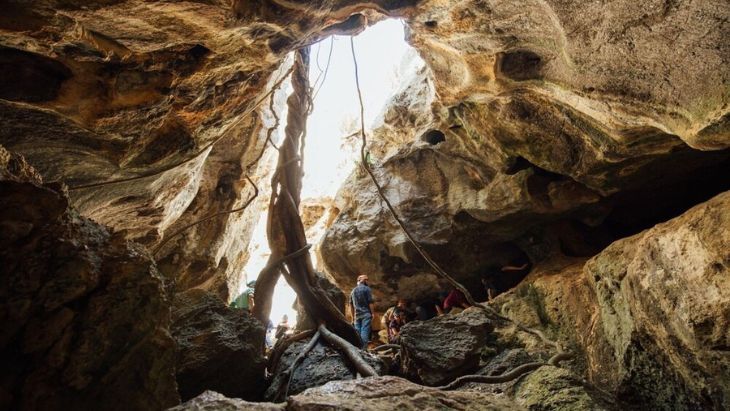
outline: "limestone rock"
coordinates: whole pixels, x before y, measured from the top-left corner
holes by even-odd
[[[23,156],[16,153],[10,152],[0,145],[0,179],[5,180],[10,180],[18,182],[31,182],[40,185],[42,181],[41,177],[35,169],[29,164],[27,162]]]
[[[728,216],[729,191],[689,210],[678,217],[634,236],[616,242],[586,263],[582,258],[557,258],[539,265],[516,290],[499,296],[493,303],[505,315],[527,326],[538,328],[576,354],[576,360],[566,365],[578,374],[586,376],[589,381],[630,404],[648,404],[657,409],[722,409],[727,407],[728,367],[724,347],[730,337],[727,330],[730,286],[727,282]],[[499,341],[517,341],[528,347],[537,344],[533,337],[509,329],[498,329]]]
[[[409,410],[419,410],[444,409],[465,411],[500,410],[519,410],[526,409],[501,396],[473,391],[456,391],[446,392],[420,386],[398,377],[385,376],[345,381],[330,382],[320,387],[310,389],[301,394],[290,397],[286,403],[277,404],[269,403],[254,403],[228,398],[217,393],[208,391],[170,411],[200,411],[215,410],[238,411],[251,410],[272,411],[276,410],[299,411],[328,409],[360,411],[379,411],[388,409]]]
[[[308,390],[302,394],[289,398],[287,410],[301,410],[326,409],[376,411],[387,409],[410,410],[445,409],[456,410],[515,410],[524,408],[513,403],[507,399],[492,395],[473,391],[454,391],[446,392],[414,384],[402,378],[386,376],[347,381],[331,382],[321,387]]]
[[[625,397],[663,409],[727,408],[730,404],[730,359],[727,355],[727,348],[730,344],[730,237],[730,192],[726,192],[672,220],[632,237],[616,242],[586,264],[585,274],[597,296],[603,333],[611,349],[607,356],[593,355],[588,358],[596,368],[606,375],[609,384]]]
[[[228,396],[254,400],[259,398],[264,388],[264,328],[256,319],[241,310],[231,309],[213,293],[198,289],[194,289],[175,295],[171,330],[177,344],[176,372],[180,395],[183,400],[188,400],[209,389],[214,390]]]
[[[299,394],[309,388],[318,387],[332,381],[342,381],[354,379],[356,372],[337,351],[319,342],[306,356],[296,369],[292,376],[288,391],[289,395]],[[283,371],[288,369],[296,356],[301,352],[307,341],[293,342],[283,354],[275,370],[271,385],[265,396],[269,400],[274,400],[277,394],[276,390],[283,384]],[[364,359],[377,371],[383,374],[384,366],[377,358],[364,352]]]
[[[601,392],[573,374],[569,371],[562,368],[547,366],[543,366],[516,383],[515,390],[515,402],[531,410],[617,410],[608,394]]]
[[[164,291],[160,274],[146,249],[77,214],[57,185],[38,185],[33,170],[26,169],[25,175],[30,182],[0,180],[0,228],[0,264],[3,268],[0,284],[0,317],[4,323],[0,335],[0,361],[3,365],[0,375],[0,408],[33,410],[90,409],[160,409],[179,403],[174,377],[174,342],[169,333],[170,307]],[[16,157],[11,157],[11,164],[24,164]]]
[[[438,385],[447,383],[459,376],[476,370],[479,366],[482,353],[490,344],[490,334],[495,327],[482,310],[475,308],[470,308],[459,314],[449,314],[437,317],[427,321],[415,321],[407,324],[402,328],[400,336],[402,363],[402,370],[404,374],[426,385]]]
[[[534,264],[553,255],[561,248],[571,249],[573,256],[592,256],[613,241],[638,232],[728,188],[727,179],[717,178],[699,198],[686,202],[713,175],[723,175],[728,166],[730,135],[727,128],[728,88],[728,63],[727,45],[722,43],[724,25],[710,23],[706,36],[685,30],[687,21],[704,21],[704,16],[728,17],[728,10],[713,2],[679,3],[654,2],[626,5],[612,4],[608,13],[603,7],[579,2],[512,2],[463,0],[419,2],[407,18],[407,38],[428,66],[394,97],[382,116],[382,124],[369,135],[376,175],[386,194],[413,235],[439,262],[476,294],[482,294],[478,281],[479,270],[493,264],[508,264],[515,254],[526,253]],[[341,212],[325,236],[321,249],[326,268],[342,288],[357,271],[370,274],[382,310],[395,302],[396,295],[417,300],[424,294],[400,282],[440,285],[389,216],[367,176],[356,172],[341,189],[337,205]],[[674,55],[675,43],[657,33],[675,33],[676,42],[688,45],[677,54],[691,62],[701,54],[706,58],[685,71],[674,65],[661,65],[662,55]],[[580,251],[565,238],[578,235],[589,240]],[[638,205],[657,204],[652,213],[637,211]],[[572,227],[569,233],[555,227]],[[703,43],[708,49],[694,50]]]
[[[262,411],[276,411],[285,410],[285,404],[262,403],[250,402],[235,398],[229,398],[219,393],[212,391],[206,391],[201,394],[178,406],[169,409],[169,411]]]

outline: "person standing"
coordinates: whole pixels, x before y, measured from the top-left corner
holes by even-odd
[[[362,348],[365,349],[370,341],[371,327],[373,308],[373,301],[371,289],[368,285],[368,275],[360,275],[357,279],[357,286],[351,291],[350,299],[354,320],[354,325],[356,330],[360,336],[363,344]]]
[[[249,312],[253,312],[254,302],[254,288],[257,281],[251,281],[247,283],[247,289],[232,301],[230,305],[230,308],[242,309]]]

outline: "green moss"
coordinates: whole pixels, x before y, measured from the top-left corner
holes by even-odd
[[[586,385],[582,380],[566,369],[549,366],[544,366],[529,375],[516,385],[515,398],[519,404],[530,410],[596,410],[611,409],[611,404],[594,389]]]
[[[519,285],[515,292],[518,297],[527,302],[530,307],[534,309],[540,321],[541,325],[546,326],[550,325],[550,321],[546,311],[544,297],[538,289],[532,284]]]

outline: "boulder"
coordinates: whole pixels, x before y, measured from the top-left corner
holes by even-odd
[[[611,349],[590,352],[589,363],[604,376],[607,387],[636,403],[650,404],[656,409],[726,409],[730,408],[730,286],[730,192],[725,192],[674,219],[629,238],[617,241],[586,264],[585,275],[596,294],[603,338]]]
[[[516,382],[514,389],[515,402],[530,410],[614,410],[618,409],[610,396],[594,387],[568,370],[561,368],[549,366],[543,366]]]
[[[341,381],[355,379],[356,372],[337,351],[319,341],[309,352],[293,373],[288,389],[288,394],[292,395],[300,393],[309,388],[321,386],[331,381]],[[299,341],[293,343],[286,349],[274,371],[274,377],[270,386],[265,395],[266,400],[276,400],[277,391],[285,382],[283,372],[289,368],[294,359],[309,341]],[[367,353],[362,353],[365,359],[378,373],[383,373],[385,367],[382,362],[375,357]]]
[[[174,342],[169,333],[170,303],[165,294],[161,277],[150,254],[143,246],[129,241],[75,212],[60,185],[40,185],[37,175],[22,158],[12,155],[7,163],[12,166],[8,173],[1,172],[0,241],[0,319],[3,325],[0,336],[0,409],[47,410],[77,409],[138,410],[162,409],[179,403],[174,377]],[[13,180],[4,180],[8,174],[14,174]]]
[[[261,403],[251,402],[235,398],[229,398],[219,393],[212,391],[206,391],[196,397],[178,406],[169,409],[168,411],[261,411],[280,411],[286,409],[285,404]]]
[[[482,309],[470,308],[458,314],[448,314],[425,321],[415,321],[407,324],[402,328],[400,336],[402,369],[403,374],[414,380],[427,385],[439,385],[447,383],[459,376],[470,373],[479,367],[482,353],[490,349],[490,343],[495,338],[490,334],[495,328]]]
[[[194,289],[175,295],[171,330],[177,344],[176,368],[179,391],[183,400],[190,399],[209,389],[217,391],[227,396],[248,399],[258,399],[264,388],[264,327],[253,317],[244,311],[228,308],[223,301],[214,294],[205,290]]]
[[[317,388],[308,389],[304,393],[290,397],[286,403],[275,404],[271,403],[253,403],[235,399],[231,399],[214,392],[207,392],[169,411],[205,411],[209,410],[242,411],[273,411],[277,410],[296,411],[324,410],[353,411],[371,411],[394,410],[409,411],[438,410],[479,411],[488,410],[523,410],[524,408],[501,396],[473,391],[441,391],[418,385],[398,377],[386,376],[344,381],[334,381]]]
[[[597,386],[631,404],[647,404],[654,410],[728,409],[730,366],[726,348],[730,341],[730,284],[728,252],[730,248],[730,192],[725,192],[675,218],[635,235],[615,242],[591,259],[558,257],[539,264],[517,288],[498,297],[492,304],[505,315],[524,325],[540,329],[576,355],[574,360],[564,365]],[[516,341],[527,348],[537,343],[533,336],[509,329],[498,329],[500,342]]]
[[[321,387],[308,390],[301,394],[290,398],[287,405],[287,410],[297,411],[327,409],[362,411],[371,411],[392,410],[417,411],[442,409],[468,411],[499,410],[515,410],[524,409],[506,398],[475,391],[442,391],[419,385],[398,377],[390,376],[383,376],[358,380],[330,382]]]

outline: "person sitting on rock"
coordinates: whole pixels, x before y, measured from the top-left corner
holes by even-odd
[[[408,309],[408,302],[404,299],[399,299],[396,305],[387,309],[382,318],[382,326],[387,332],[387,339],[390,344],[393,337],[393,331],[399,332],[401,326],[408,322],[410,313]],[[394,322],[394,317],[397,320]]]
[[[407,312],[403,309],[398,306],[396,306],[391,315],[389,321],[387,330],[388,332],[388,343],[394,344],[398,342],[401,327],[407,323]]]
[[[257,281],[251,281],[247,283],[247,289],[233,300],[230,305],[230,308],[242,309],[248,312],[252,312],[254,305],[254,288]]]
[[[350,302],[352,309],[354,320],[354,326],[358,333],[361,339],[363,344],[362,348],[365,349],[370,341],[371,327],[373,308],[373,301],[371,289],[368,285],[368,275],[360,275],[357,279],[357,285],[352,291],[350,297]]]
[[[453,289],[446,298],[443,303],[444,312],[453,313],[457,313],[465,309],[470,307],[470,305],[467,301],[463,293],[457,289]]]

